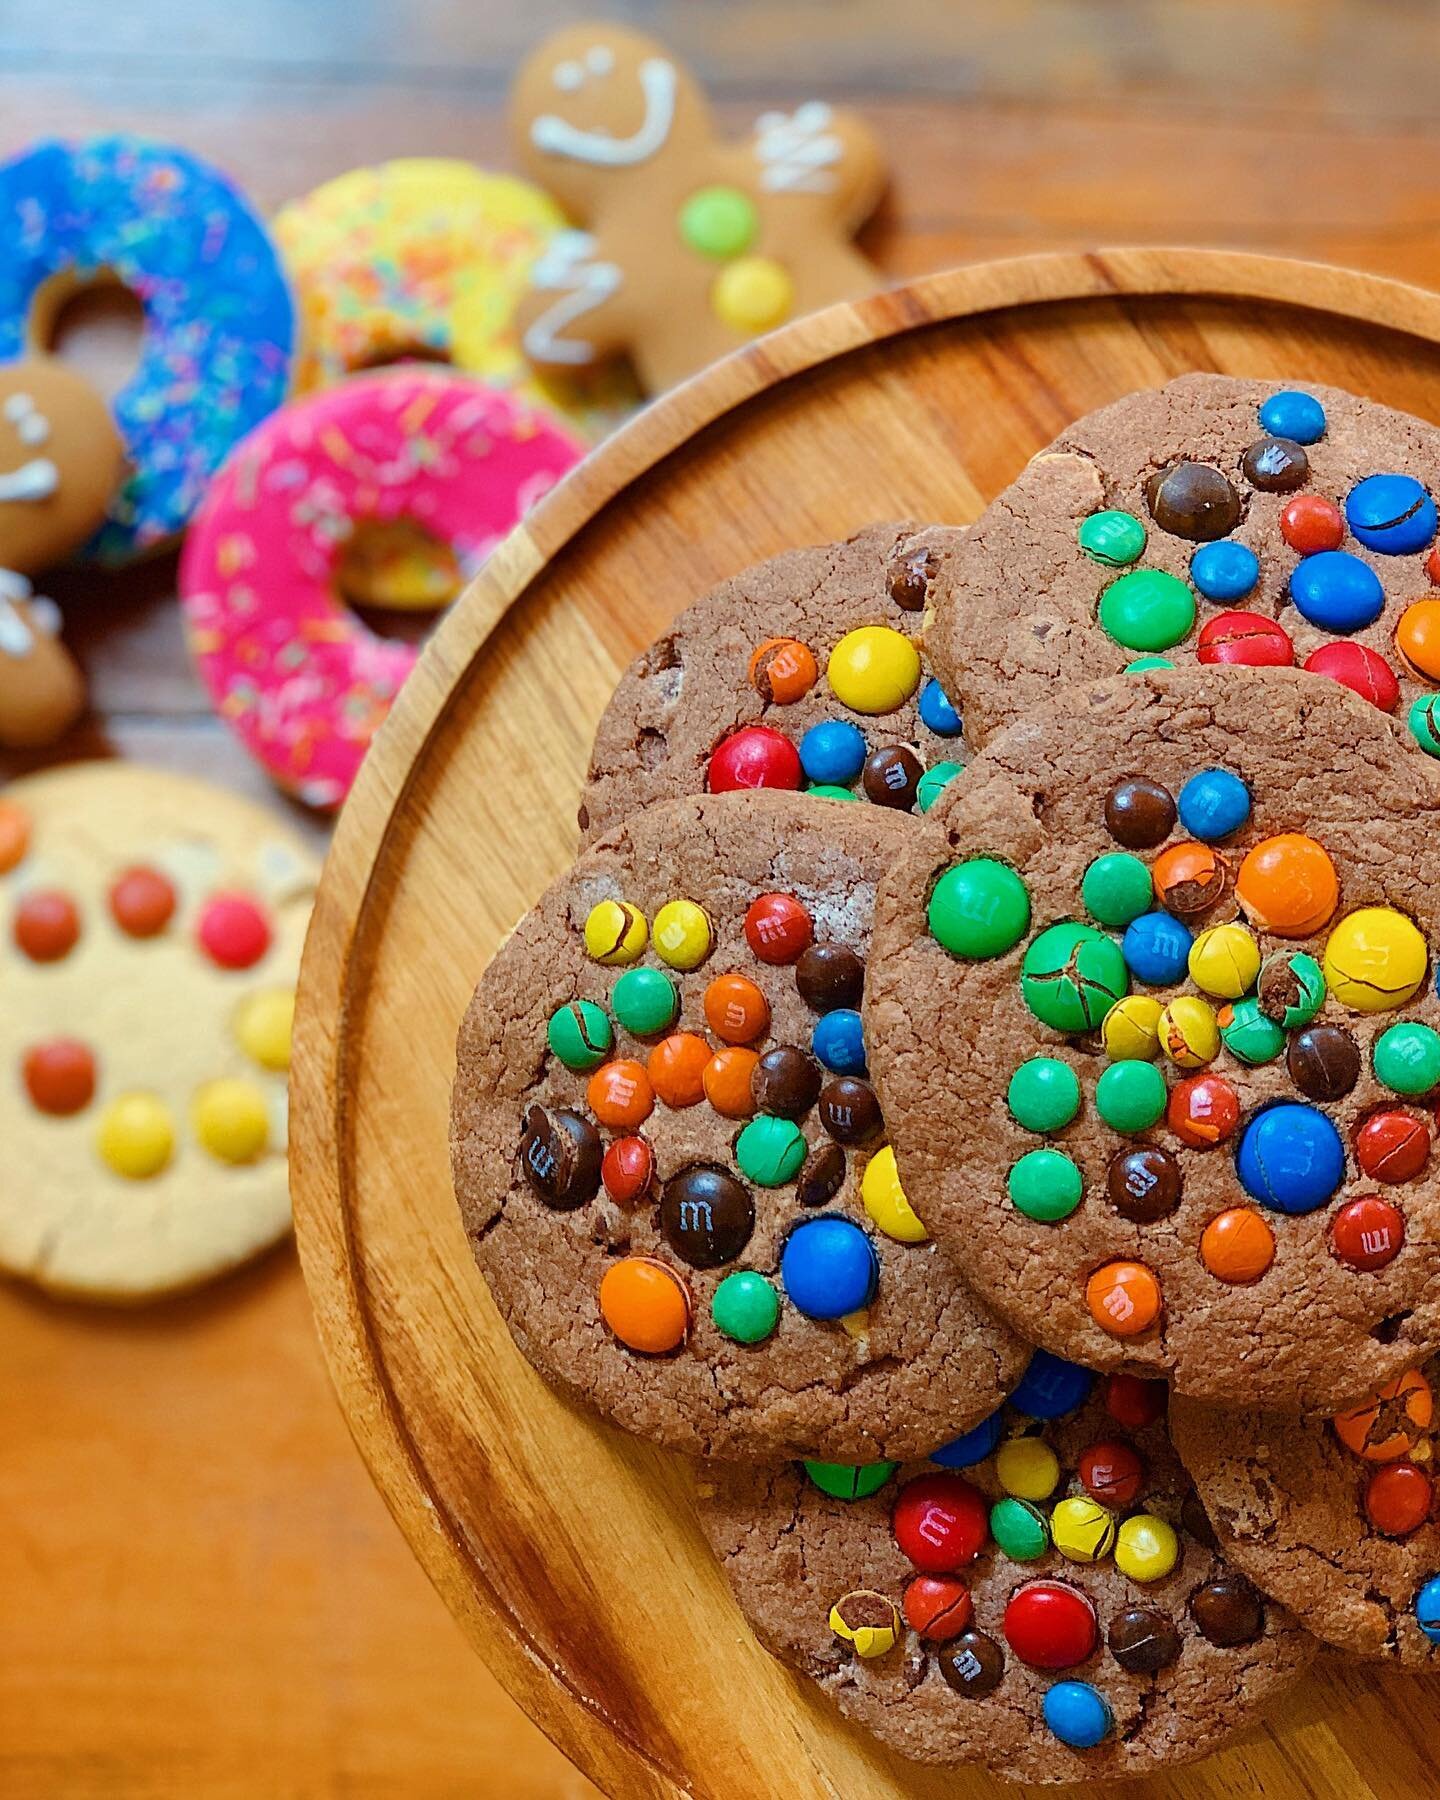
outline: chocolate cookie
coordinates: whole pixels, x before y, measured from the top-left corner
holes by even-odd
[[[1166,1431],[1164,1384],[1119,1374],[1100,1379],[1041,1351],[1006,1408],[925,1463],[710,1470],[702,1478],[700,1518],[747,1616],[768,1648],[815,1679],[843,1712],[912,1759],[938,1763],[979,1762],[1011,1778],[1036,1782],[1097,1781],[1140,1775],[1203,1755],[1246,1724],[1311,1661],[1316,1640],[1224,1563]]]
[[[1440,911],[1439,772],[1409,756],[1390,722],[1345,689],[1288,671],[1191,670],[1130,675],[1068,691],[987,747],[913,839],[881,888],[865,1014],[877,1085],[911,1201],[984,1299],[1047,1348],[1095,1366],[1171,1375],[1177,1391],[1195,1398],[1325,1412],[1347,1404],[1431,1353],[1440,1341],[1440,1203],[1430,1151],[1440,1062],[1440,1012],[1429,967]],[[1387,1222],[1373,1246],[1365,1220]]]
[[[1265,667],[1297,664],[1346,684],[1384,711],[1408,717],[1410,737],[1431,755],[1440,755],[1440,561],[1434,493],[1440,490],[1440,430],[1419,420],[1336,389],[1193,374],[1123,399],[1074,423],[1035,459],[982,516],[933,584],[937,611],[927,642],[937,671],[965,713],[972,748],[1045,702],[1056,684],[1117,674],[1133,661]]]
[[[1353,1654],[1392,1658],[1407,1666],[1440,1668],[1440,1513],[1436,1493],[1433,1389],[1440,1367],[1433,1358],[1422,1368],[1410,1368],[1368,1400],[1325,1421],[1304,1421],[1254,1410],[1217,1409],[1176,1401],[1173,1431],[1228,1557],[1267,1592],[1288,1605],[1315,1635]]]
[[[640,813],[595,845],[523,920],[484,975],[460,1032],[452,1143],[456,1189],[474,1252],[519,1345],[540,1370],[625,1428],[674,1448],[723,1456],[812,1454],[856,1459],[921,1454],[992,1410],[1022,1368],[1027,1350],[976,1306],[905,1200],[869,1078],[859,1009],[878,878],[911,829],[885,812],[763,793],[693,797]]]
[[[887,524],[872,526],[847,542],[791,552],[727,580],[677,618],[668,633],[637,659],[623,677],[597,731],[579,820],[587,842],[642,806],[681,795],[748,788],[819,789],[836,797],[865,798],[901,812],[923,812],[962,763],[961,720],[923,662],[919,647],[932,585],[964,534],[956,528]]]

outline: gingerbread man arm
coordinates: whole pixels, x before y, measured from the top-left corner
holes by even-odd
[[[789,113],[771,111],[757,119],[751,141],[761,195],[785,197],[794,207],[853,231],[876,207],[885,183],[884,167],[878,144],[868,126],[854,113],[833,108],[823,101],[810,101]]]
[[[629,346],[634,314],[623,267],[605,254],[604,248],[591,233],[571,229],[557,234],[532,270],[530,291],[517,310],[516,322],[523,351],[535,366],[547,370],[576,372],[597,364]]]
[[[0,569],[0,746],[13,749],[34,748],[54,742],[85,708],[85,689],[77,666],[58,638],[59,614],[52,602],[31,596],[29,582],[9,571]]]

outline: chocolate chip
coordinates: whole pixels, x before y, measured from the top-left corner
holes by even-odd
[[[827,1133],[841,1145],[861,1145],[873,1139],[883,1127],[881,1108],[873,1090],[867,1082],[854,1077],[845,1076],[831,1080],[821,1091],[818,1104],[820,1122]]]
[[[803,951],[795,966],[796,987],[803,1000],[814,1010],[822,1013],[841,1008],[857,1009],[861,1004],[865,971],[863,962],[853,949],[837,944],[812,944]]]
[[[1286,1061],[1289,1073],[1297,1088],[1309,1098],[1325,1101],[1335,1101],[1350,1093],[1357,1083],[1361,1064],[1360,1050],[1348,1031],[1336,1025],[1309,1026],[1292,1037],[1287,1048]]]
[[[797,1180],[797,1202],[804,1207],[819,1207],[828,1203],[838,1191],[845,1179],[846,1165],[844,1153],[838,1144],[832,1142],[819,1145],[812,1151]]]
[[[926,603],[932,560],[929,548],[923,548],[909,557],[896,557],[890,565],[887,578],[888,591],[893,601],[904,610],[912,612],[922,611]]]
[[[1292,492],[1304,486],[1309,476],[1308,457],[1303,447],[1291,440],[1275,437],[1265,437],[1245,450],[1241,463],[1242,473],[1249,484],[1262,491],[1284,493]]]
[[[884,746],[870,753],[863,767],[862,785],[867,798],[873,803],[908,812],[913,807],[923,768],[916,754],[906,746]]]
[[[937,1661],[943,1678],[954,1691],[967,1697],[980,1698],[992,1693],[1004,1677],[1005,1656],[996,1641],[986,1633],[972,1629],[955,1639],[938,1652]]]
[[[1157,1608],[1133,1607],[1119,1613],[1108,1627],[1108,1644],[1112,1657],[1124,1671],[1134,1674],[1153,1674],[1173,1663],[1179,1655],[1181,1646],[1179,1632],[1169,1615]]]
[[[1159,1147],[1145,1147],[1117,1154],[1107,1168],[1107,1191],[1111,1204],[1121,1216],[1134,1223],[1151,1223],[1171,1215],[1179,1205],[1183,1184],[1179,1161],[1169,1152]]]
[[[1196,1625],[1207,1640],[1218,1647],[1235,1647],[1253,1641],[1264,1629],[1264,1610],[1256,1591],[1242,1576],[1228,1572],[1199,1588],[1191,1598],[1190,1609]]]
[[[749,1191],[727,1171],[710,1165],[695,1165],[672,1177],[663,1188],[660,1210],[661,1227],[668,1244],[692,1268],[713,1268],[734,1260],[748,1243],[755,1225],[755,1207]]]
[[[1159,784],[1144,778],[1131,778],[1116,783],[1107,796],[1104,807],[1105,825],[1111,836],[1126,848],[1152,848],[1161,844],[1174,828],[1177,815],[1175,802],[1169,791]]]
[[[1232,484],[1220,470],[1202,463],[1181,461],[1152,474],[1145,486],[1146,499],[1156,524],[1169,533],[1198,543],[1228,536],[1240,518],[1240,500]]]
[[[580,1207],[593,1197],[600,1184],[602,1149],[598,1133],[588,1120],[569,1110],[550,1110],[533,1103],[524,1113],[520,1146],[521,1165],[527,1182],[546,1204],[557,1210],[567,1211]]]
[[[784,1118],[798,1119],[810,1110],[818,1097],[822,1084],[822,1076],[818,1064],[804,1051],[793,1045],[780,1045],[764,1053],[754,1069],[751,1080],[751,1092],[759,1111]]]

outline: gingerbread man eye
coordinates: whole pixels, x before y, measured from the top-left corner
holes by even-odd
[[[602,44],[596,44],[587,51],[584,59],[586,68],[595,76],[603,76],[613,71],[615,64],[614,52],[610,47]]]
[[[585,71],[581,64],[570,59],[557,65],[552,74],[552,81],[557,90],[568,93],[578,91],[585,83]]]

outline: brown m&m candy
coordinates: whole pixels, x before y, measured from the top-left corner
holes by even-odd
[[[1277,437],[1266,437],[1253,444],[1244,452],[1241,462],[1242,473],[1250,485],[1264,492],[1290,493],[1303,486],[1309,477],[1309,459],[1302,446],[1290,440]]]
[[[818,1064],[804,1051],[794,1045],[779,1045],[761,1055],[752,1075],[752,1093],[758,1110],[783,1118],[796,1119],[803,1117],[817,1101],[822,1085],[822,1075]]]
[[[845,1076],[832,1079],[821,1091],[818,1104],[820,1121],[826,1132],[841,1145],[861,1145],[874,1138],[883,1127],[881,1108],[872,1088],[860,1078]]]
[[[158,935],[169,922],[177,905],[174,885],[163,873],[150,867],[141,866],[125,870],[112,884],[108,895],[111,914],[120,929],[133,938],[144,939]]]
[[[815,1208],[827,1204],[843,1185],[846,1169],[845,1155],[838,1143],[830,1142],[816,1147],[803,1166],[797,1180],[797,1201],[803,1207]]]
[[[54,962],[66,956],[78,940],[80,929],[78,909],[70,896],[57,890],[35,890],[23,896],[16,907],[13,928],[14,939],[19,949],[34,962]]]
[[[1297,1088],[1309,1098],[1324,1101],[1336,1101],[1351,1092],[1359,1077],[1361,1061],[1359,1048],[1351,1034],[1342,1027],[1331,1025],[1313,1025],[1291,1036],[1286,1053],[1287,1069]]]
[[[1190,1600],[1191,1615],[1197,1627],[1209,1642],[1220,1648],[1231,1648],[1250,1642],[1259,1636],[1264,1626],[1264,1610],[1257,1592],[1244,1577],[1228,1571],[1200,1587]]]
[[[860,1006],[863,992],[864,964],[858,954],[847,946],[835,944],[812,944],[798,959],[795,969],[796,986],[803,1000],[814,1010],[821,1013],[843,1008],[855,1009]]]
[[[887,589],[893,601],[904,610],[914,612],[923,610],[928,595],[928,583],[932,562],[930,550],[926,548],[907,558],[898,557],[891,563],[887,577]]]
[[[906,746],[883,746],[871,752],[863,765],[862,784],[866,796],[871,802],[908,812],[914,804],[923,768],[917,755]]]
[[[1134,1223],[1151,1223],[1171,1215],[1179,1205],[1183,1183],[1179,1162],[1170,1152],[1158,1147],[1146,1147],[1119,1154],[1112,1159],[1107,1170],[1107,1193],[1112,1205],[1121,1216]]]
[[[695,1165],[672,1177],[664,1186],[660,1211],[661,1226],[668,1243],[683,1260],[694,1268],[715,1268],[731,1261],[743,1250],[755,1227],[755,1206],[747,1189],[727,1171],[712,1165]]]
[[[981,1698],[993,1692],[1003,1679],[1005,1666],[1004,1654],[996,1640],[987,1633],[972,1629],[964,1632],[945,1646],[939,1653],[937,1659],[943,1679],[956,1693],[972,1698]]]
[[[72,1038],[58,1038],[34,1046],[26,1052],[22,1068],[23,1078],[31,1100],[38,1110],[53,1116],[70,1116],[84,1109],[93,1097],[96,1077],[95,1059],[88,1046]]]
[[[1153,1607],[1133,1607],[1124,1610],[1111,1621],[1107,1636],[1109,1650],[1116,1663],[1128,1673],[1144,1675],[1155,1674],[1175,1661],[1181,1649],[1179,1632],[1169,1615]]]
[[[552,1110],[533,1103],[524,1114],[520,1144],[521,1165],[527,1182],[546,1204],[557,1210],[572,1210],[588,1202],[599,1190],[602,1159],[600,1137],[588,1120],[567,1109]]]
[[[1154,473],[1145,484],[1146,499],[1152,516],[1162,530],[1191,541],[1206,542],[1227,536],[1238,522],[1241,510],[1239,497],[1227,477],[1219,470],[1206,464],[1182,460]]]
[[[1177,816],[1176,804],[1170,792],[1159,784],[1137,776],[1120,781],[1109,792],[1104,803],[1104,817],[1107,830],[1118,843],[1129,849],[1153,848],[1162,843],[1174,827]]]

